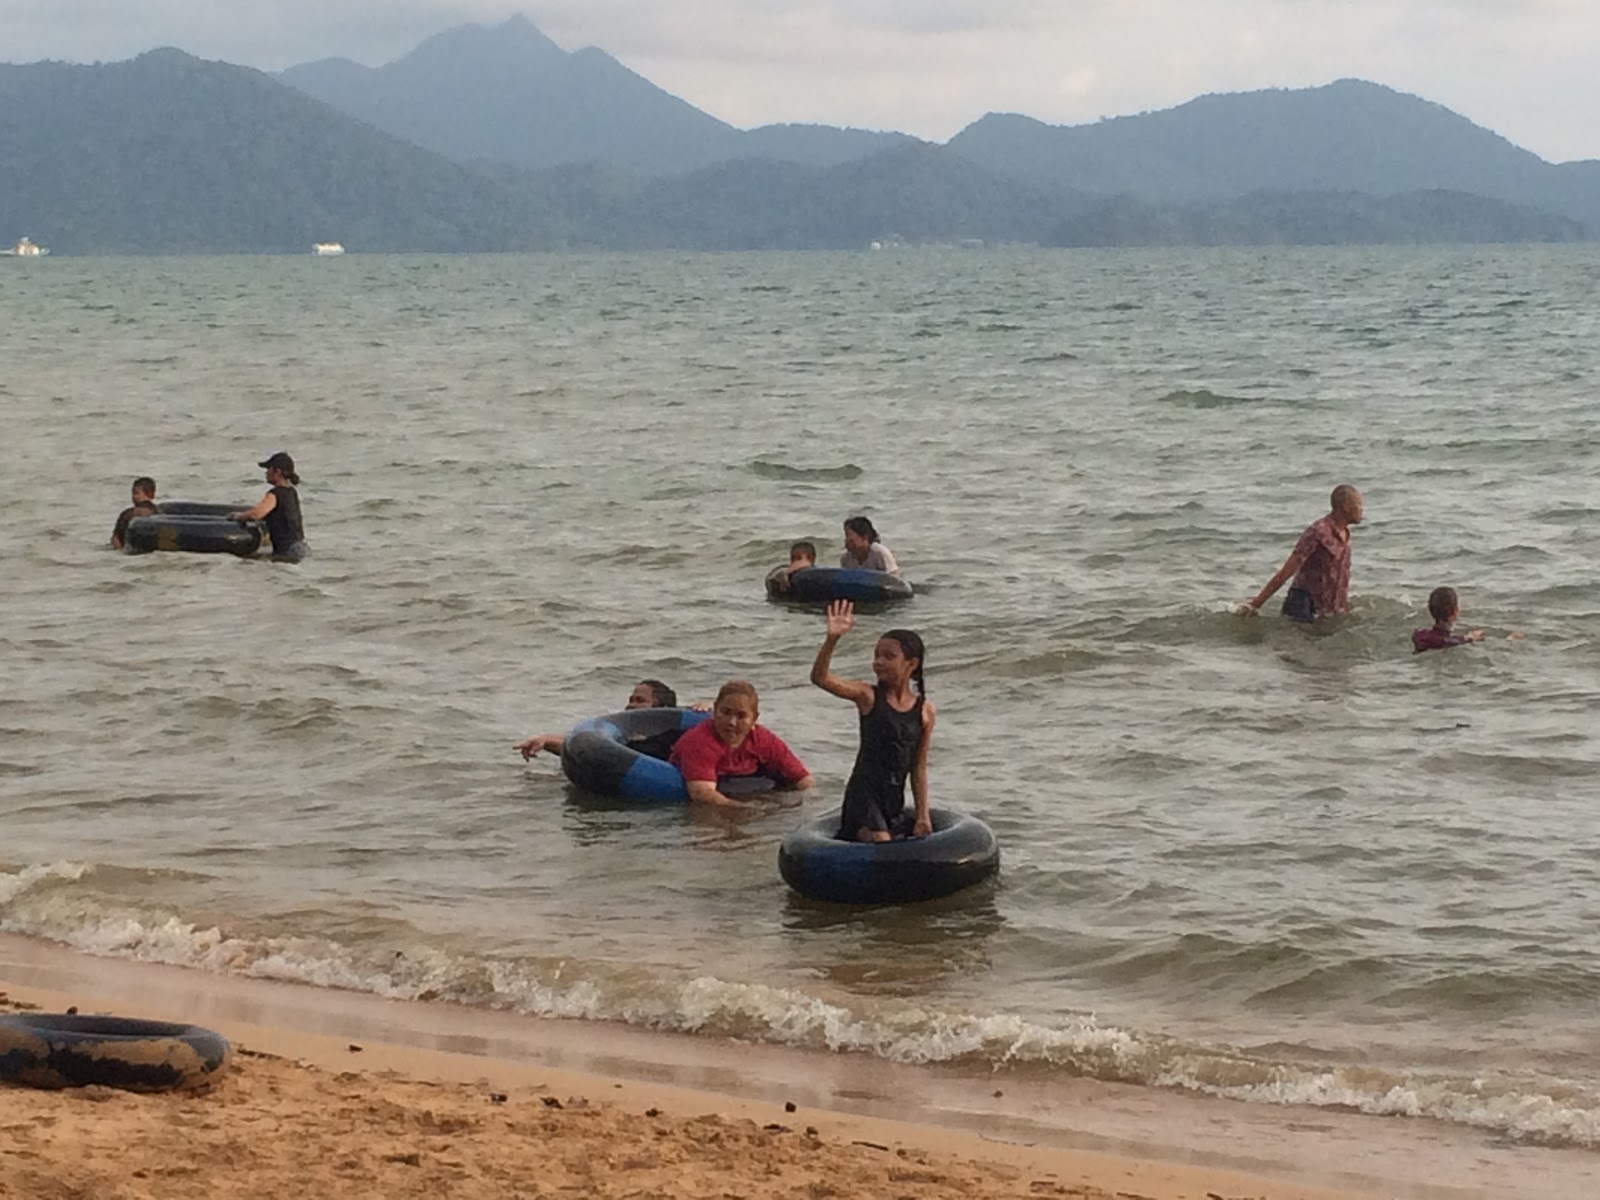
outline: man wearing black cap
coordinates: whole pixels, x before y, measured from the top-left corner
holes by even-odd
[[[292,458],[287,452],[279,451],[257,465],[265,469],[270,489],[258,503],[248,510],[231,514],[232,519],[243,521],[262,521],[265,525],[273,547],[273,560],[278,561],[298,562],[310,552],[304,538],[297,486],[300,481]]]

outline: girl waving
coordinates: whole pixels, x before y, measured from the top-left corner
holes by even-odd
[[[889,630],[876,641],[871,665],[876,682],[843,679],[831,672],[831,658],[839,640],[855,626],[852,603],[838,600],[827,608],[826,632],[809,677],[819,687],[856,705],[859,714],[860,748],[845,792],[839,836],[844,840],[880,842],[908,836],[925,836],[932,832],[927,781],[928,750],[935,718],[935,707],[927,700],[923,675],[925,648],[919,634],[909,630]],[[910,776],[915,811],[907,813],[904,790]]]

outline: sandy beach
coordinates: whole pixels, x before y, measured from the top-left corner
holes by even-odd
[[[226,1020],[209,1022],[232,1039],[235,1055],[217,1085],[201,1094],[137,1095],[96,1087],[55,1092],[0,1086],[0,1196],[31,1200],[229,1196],[381,1197],[444,1196],[735,1198],[963,1197],[1057,1196],[1099,1200],[1347,1200],[1365,1194],[1219,1168],[1007,1142],[965,1131],[412,1046],[366,1042]],[[113,1006],[108,999],[0,982],[6,1011],[102,1011]],[[119,1014],[185,1019],[192,1015],[123,1002],[113,1005]],[[198,990],[212,981],[188,978]]]

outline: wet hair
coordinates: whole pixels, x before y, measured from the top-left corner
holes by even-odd
[[[882,634],[879,640],[890,639],[896,641],[905,657],[916,660],[917,665],[910,674],[921,696],[927,696],[927,690],[923,674],[925,663],[925,648],[923,640],[917,632],[906,629],[892,629]]]
[[[791,560],[797,554],[803,555],[815,561],[817,553],[814,543],[807,541],[798,541],[791,544],[790,551]]]
[[[755,686],[748,681],[737,679],[733,679],[726,682],[719,690],[715,697],[714,706],[720,706],[724,699],[731,696],[748,696],[753,704],[759,709],[759,699]]]
[[[870,543],[876,543],[881,539],[869,518],[863,516],[855,516],[844,520],[844,528],[865,538]]]
[[[674,689],[663,682],[655,679],[644,679],[639,684],[651,690],[655,707],[677,707],[677,697]]]
[[[1330,495],[1330,510],[1340,510],[1351,500],[1359,496],[1359,491],[1354,485],[1347,483],[1342,483],[1334,488]]]
[[[1458,594],[1452,587],[1442,586],[1432,590],[1428,600],[1428,611],[1435,621],[1441,623],[1451,620],[1459,610]]]
[[[279,468],[280,472],[289,482],[293,486],[297,487],[300,482],[300,478],[296,471],[292,469],[287,469]]]
[[[131,487],[135,490],[141,491],[153,496],[156,491],[156,484],[152,477],[142,476],[133,480]]]

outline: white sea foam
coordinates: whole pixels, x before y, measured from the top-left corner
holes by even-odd
[[[53,940],[91,954],[376,994],[400,1000],[443,1000],[502,1008],[537,1016],[620,1021],[665,1031],[743,1038],[815,1050],[857,1053],[909,1064],[960,1063],[992,1069],[1056,1069],[1071,1075],[1173,1088],[1256,1103],[1352,1109],[1371,1114],[1437,1118],[1535,1141],[1600,1147],[1600,1096],[1561,1081],[1465,1079],[1354,1068],[1331,1069],[1259,1058],[1224,1046],[1198,1046],[1100,1023],[1086,1014],[1051,1027],[1010,1014],[968,1014],[890,1001],[835,1002],[785,987],[561,960],[501,959],[454,955],[425,944],[411,945],[382,963],[325,937],[241,937],[170,914],[136,913],[90,890],[93,867],[63,862],[0,873],[0,930]]]
[[[74,881],[80,878],[90,869],[88,864],[62,861],[51,864],[40,864],[25,866],[14,873],[0,872],[0,906],[4,906],[42,880],[51,879]]]

